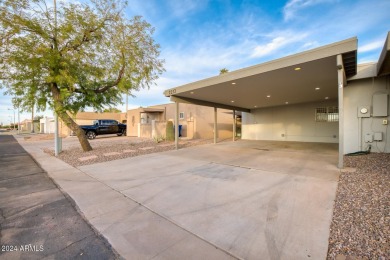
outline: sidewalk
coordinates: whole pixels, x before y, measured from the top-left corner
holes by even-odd
[[[94,178],[56,158],[44,153],[41,148],[31,143],[26,142],[21,138],[17,139],[24,148],[40,165],[57,184],[66,193],[73,199],[84,216],[108,241],[121,256],[127,259],[236,259],[236,257],[180,227],[147,207],[142,205]]]
[[[0,219],[1,243],[0,259],[114,259],[118,258],[106,241],[92,229],[76,210],[70,201],[57,187],[47,175],[26,152],[11,135],[0,135],[0,190],[1,194],[0,201]]]

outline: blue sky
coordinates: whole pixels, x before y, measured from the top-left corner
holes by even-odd
[[[128,16],[140,15],[156,29],[154,36],[156,42],[161,45],[161,58],[165,60],[165,72],[151,89],[135,92],[136,98],[129,98],[129,108],[153,105],[170,102],[163,94],[163,90],[213,76],[218,75],[221,68],[227,68],[231,71],[289,55],[356,36],[358,37],[358,63],[377,61],[388,31],[390,31],[390,0],[288,0],[284,1],[264,0],[233,1],[225,0],[129,0],[129,5],[126,11]],[[9,123],[14,113],[6,108],[13,108],[9,97],[0,97],[0,122]],[[51,116],[51,111],[37,113]],[[28,118],[29,114],[22,114],[21,119]],[[125,110],[125,105],[118,105],[119,109]]]

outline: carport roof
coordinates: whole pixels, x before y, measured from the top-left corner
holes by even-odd
[[[388,32],[387,37],[378,62],[377,69],[377,75],[380,76],[386,75],[390,74],[390,32]]]
[[[357,37],[349,39],[275,60],[238,70],[166,90],[164,94],[173,101],[183,102],[229,109],[248,112],[252,109],[257,108],[318,101],[323,101],[327,99],[337,99],[338,95],[337,86],[337,55],[342,54],[345,73],[347,78],[356,74],[357,58]]]

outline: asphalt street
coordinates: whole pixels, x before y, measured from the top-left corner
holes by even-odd
[[[77,211],[72,201],[62,193],[47,175],[23,148],[19,144],[12,135],[0,135],[0,259],[115,259],[119,258],[102,236],[98,235]]]

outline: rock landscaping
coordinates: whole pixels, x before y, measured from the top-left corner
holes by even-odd
[[[390,259],[390,154],[378,153],[372,153],[367,155],[353,156],[346,156],[345,161],[346,167],[353,167],[342,172],[340,178],[338,186],[331,227],[329,240],[328,259],[370,259],[385,260]]]

